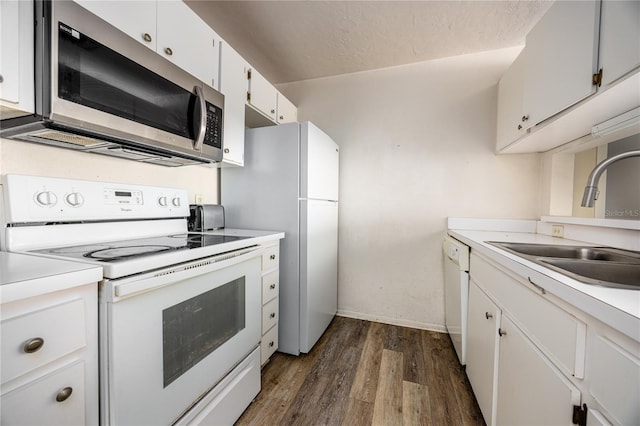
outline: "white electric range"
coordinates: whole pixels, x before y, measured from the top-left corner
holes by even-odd
[[[7,174],[3,177],[4,225],[1,240],[3,250],[101,265],[104,272],[99,286],[100,414],[102,424],[162,424],[199,422],[233,423],[260,390],[261,280],[261,247],[250,237],[188,233],[187,220],[189,214],[188,193],[181,189]]]

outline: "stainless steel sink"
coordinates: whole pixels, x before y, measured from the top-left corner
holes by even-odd
[[[640,252],[624,250],[607,247],[572,246],[488,241],[488,243],[512,253],[554,270],[584,283],[609,287],[640,290]]]

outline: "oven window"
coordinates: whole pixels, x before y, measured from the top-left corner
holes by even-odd
[[[235,280],[163,310],[163,355],[164,387],[166,387],[211,353],[245,328],[245,276]]]

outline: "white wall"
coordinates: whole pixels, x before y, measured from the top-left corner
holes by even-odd
[[[75,151],[61,148],[4,139],[0,139],[0,174],[15,173],[100,181],[184,188],[188,190],[190,203],[195,203],[195,194],[201,194],[205,203],[218,203],[218,176],[217,169],[198,165],[179,167],[168,167],[139,163],[129,160]]]
[[[298,119],[312,121],[332,136],[341,147],[339,262],[339,310],[342,314],[391,323],[443,331],[444,319],[443,276],[441,242],[446,230],[446,217],[538,218],[540,163],[538,154],[499,156],[494,155],[497,88],[497,81],[521,49],[517,48],[444,59],[378,70],[280,85],[279,89],[298,106]]]

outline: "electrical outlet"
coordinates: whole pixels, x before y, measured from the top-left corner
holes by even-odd
[[[564,234],[564,229],[563,225],[552,225],[552,236],[554,237],[558,237],[563,238]]]
[[[195,204],[203,204],[203,198],[204,198],[202,194],[195,194]]]

